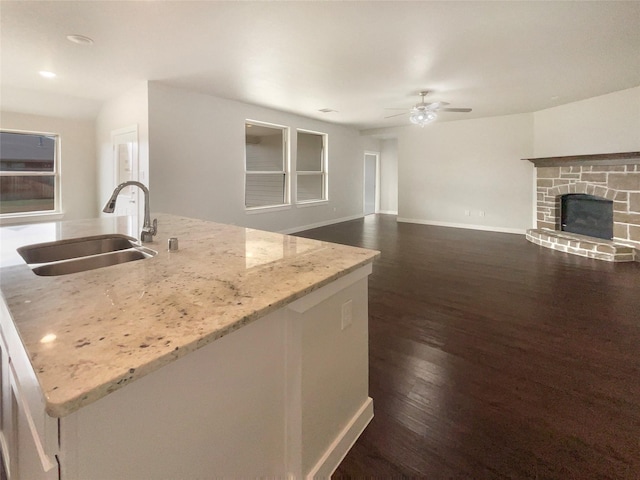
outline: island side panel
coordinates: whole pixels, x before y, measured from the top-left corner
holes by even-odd
[[[340,279],[324,291],[332,294],[322,300],[323,289],[289,306],[290,321],[300,340],[300,365],[298,370],[300,389],[300,424],[295,426],[300,437],[299,462],[294,462],[300,470],[295,476],[308,478],[328,477],[339,463],[373,416],[373,405],[368,393],[368,275],[371,271],[371,264]],[[288,363],[295,363],[289,358]]]
[[[281,478],[285,475],[284,410],[284,357],[285,321],[283,311],[278,310],[154,372],[61,420],[61,479],[117,479],[164,478],[261,477]]]

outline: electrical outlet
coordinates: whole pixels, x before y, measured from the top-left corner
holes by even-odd
[[[485,216],[485,212],[483,211],[479,211],[479,215],[480,217],[484,217]]]
[[[464,212],[465,216],[470,216],[471,214],[470,210],[465,210]]]
[[[352,300],[349,300],[342,305],[342,314],[341,329],[343,330],[349,326],[352,322]]]

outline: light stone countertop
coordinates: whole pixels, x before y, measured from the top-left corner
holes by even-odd
[[[120,233],[140,237],[135,218],[117,217],[0,228],[0,289],[45,395],[47,414],[56,417],[63,417],[149,373],[371,262],[379,253],[375,251],[188,218],[158,214],[158,236],[146,246],[158,252],[155,257],[74,274],[48,277],[35,275],[14,250],[19,246],[70,238],[110,233]],[[179,252],[167,252],[168,237],[179,237]]]

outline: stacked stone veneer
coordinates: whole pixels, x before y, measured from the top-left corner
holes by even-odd
[[[528,231],[527,238],[535,243],[565,251],[595,258],[601,258],[595,253],[605,253],[603,249],[608,251],[611,247],[606,245],[631,246],[635,251],[635,259],[640,261],[640,166],[634,158],[630,164],[598,165],[586,160],[584,165],[575,164],[564,166],[540,166],[536,168],[537,196],[537,230]],[[561,196],[570,193],[579,193],[597,196],[613,201],[613,243],[578,235],[569,245],[566,232],[553,236],[550,231],[561,231]],[[619,258],[614,256],[600,259],[615,261],[623,261],[631,257],[627,248],[621,248]],[[546,245],[550,243],[557,245]]]
[[[571,233],[541,229],[531,229],[526,232],[526,238],[533,243],[556,250],[586,257],[613,262],[628,262],[636,260],[640,261],[640,257],[634,247],[618,244],[612,241],[604,240]]]

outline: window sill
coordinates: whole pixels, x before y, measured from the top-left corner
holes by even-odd
[[[326,205],[329,203],[328,200],[309,200],[311,201],[300,202],[296,203],[296,207],[299,208],[313,207],[314,206]]]
[[[0,216],[0,225],[11,225],[46,222],[57,221],[63,220],[64,212],[58,212],[44,213],[38,212],[40,213],[28,214],[8,214],[5,216]]]
[[[291,209],[291,204],[283,204],[281,205],[268,206],[260,207],[253,207],[245,208],[245,214],[256,214],[287,210]]]

